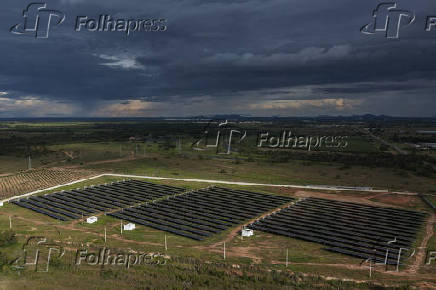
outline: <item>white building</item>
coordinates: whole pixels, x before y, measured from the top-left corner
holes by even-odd
[[[3,202],[0,202],[0,207],[2,207],[4,205]]]
[[[97,222],[98,218],[95,216],[90,216],[92,217],[88,217],[86,221],[87,221],[88,224],[91,224]]]
[[[135,224],[131,223],[127,223],[129,224],[125,224],[123,227],[124,231],[130,231],[135,229],[136,228]]]
[[[242,237],[248,237],[253,236],[254,232],[252,229],[251,229],[246,228],[242,229],[241,233]]]

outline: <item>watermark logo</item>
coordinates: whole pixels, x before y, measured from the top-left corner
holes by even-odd
[[[280,148],[295,149],[304,149],[310,151],[315,149],[328,148],[332,148],[343,149],[348,147],[348,136],[301,136],[293,135],[291,131],[284,130],[279,134],[275,134],[268,132],[263,132],[258,135],[258,139],[257,148],[267,148],[276,149]]]
[[[384,258],[385,259],[377,258],[377,255],[381,255],[381,254],[375,245],[372,251],[374,253],[362,261],[360,265],[363,266],[364,264],[368,265],[369,271],[369,276],[372,277],[372,271],[375,266],[381,266],[379,265],[385,266],[385,270],[388,271],[388,266],[392,265],[396,267],[396,272],[399,272],[399,267],[403,262],[411,259],[415,255],[416,249],[404,248],[394,244],[398,242],[396,237],[392,240],[386,242],[386,250]]]
[[[95,32],[124,32],[127,36],[131,35],[135,32],[143,31],[154,32],[163,32],[167,30],[166,24],[167,20],[162,18],[156,19],[128,19],[114,18],[110,15],[103,14],[98,17],[98,19],[85,16],[78,16],[76,19],[75,31],[78,32],[82,31]]]
[[[13,269],[17,270],[32,269],[37,272],[48,272],[50,264],[53,258],[59,259],[63,257],[65,253],[65,249],[61,246],[54,243],[49,243],[45,237],[30,237],[22,247],[22,255],[14,260],[11,265]]]
[[[415,16],[414,12],[409,11],[405,10],[397,9],[397,3],[380,3],[377,7],[373,12],[371,22],[361,28],[361,32],[365,34],[374,34],[378,32],[384,32],[387,39],[388,38],[395,39],[399,38],[400,28],[405,27],[411,24],[415,21]]]
[[[48,38],[51,25],[54,23],[54,25],[59,25],[63,23],[65,19],[66,15],[62,12],[56,10],[48,9],[46,3],[31,3],[23,11],[23,22],[15,25],[10,28],[10,32],[15,34],[24,35],[30,35],[36,38]]]
[[[214,121],[209,122],[207,126],[204,128],[202,136],[198,139],[192,144],[192,148],[199,151],[206,150],[210,148],[215,148],[217,154],[230,154],[232,150],[232,143],[235,139],[237,143],[241,143],[247,136],[247,131],[243,130],[232,125],[226,120],[223,122],[218,122],[217,128],[213,128]]]
[[[429,265],[433,263],[431,262],[436,262],[436,251],[430,250],[427,251],[425,262],[426,260],[426,265]]]
[[[107,248],[103,248],[96,252],[90,252],[86,249],[77,250],[76,254],[75,265],[78,266],[82,265],[95,266],[122,266],[128,269],[133,266],[146,265],[165,265],[169,257],[164,255],[160,253],[111,253],[111,250]]]
[[[436,16],[428,16],[426,20],[426,24],[425,31],[428,32],[432,31],[432,28],[435,27],[436,27]]]
[[[131,252],[127,253],[111,251],[111,249],[104,247],[93,251],[88,249],[77,249],[75,255],[74,267],[87,266],[120,266],[128,269],[134,266],[161,266],[166,264],[172,258],[162,253],[145,253]],[[21,255],[11,261],[10,266],[12,270],[21,271],[49,272],[50,266],[63,261],[68,264],[68,259],[65,258],[66,251],[64,247],[56,243],[48,241],[46,237],[40,236],[34,236],[27,239],[22,248]]]
[[[347,148],[349,144],[348,140],[348,136],[299,136],[292,133],[291,130],[284,130],[280,132],[270,132],[266,131],[262,132],[251,129],[246,130],[235,125],[226,120],[221,122],[212,119],[203,130],[201,137],[197,139],[191,146],[193,150],[200,151],[204,151],[210,149],[215,149],[217,154],[230,154],[235,151],[235,147],[242,145],[246,145],[252,141],[256,141],[256,144],[248,144],[248,146],[254,146],[258,149],[304,149],[309,151],[323,148],[330,149],[343,149]],[[251,139],[248,140],[249,132]],[[257,136],[257,139],[251,138]]]
[[[164,18],[128,19],[122,18],[117,18],[110,15],[101,14],[97,17],[81,16],[77,16],[75,25],[73,29],[74,32],[123,32],[128,36],[136,32],[163,32],[167,30],[167,20]],[[23,11],[23,19],[22,23],[15,24],[10,28],[10,32],[19,35],[29,35],[38,38],[48,38],[51,27],[61,25],[65,20],[66,14],[58,10],[48,9],[46,3],[31,3]]]

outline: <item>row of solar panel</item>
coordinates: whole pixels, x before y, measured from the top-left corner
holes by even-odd
[[[240,199],[242,198],[247,199],[263,202],[271,201],[274,202],[281,201],[288,202],[293,199],[291,198],[282,196],[270,195],[248,191],[237,189],[239,190],[233,189],[225,188],[214,186],[215,187],[210,187],[213,189],[213,193],[214,195],[223,194],[227,196],[232,195]],[[209,187],[208,189],[200,190],[199,192],[206,194],[207,194],[207,190],[210,189]]]
[[[287,231],[286,229],[279,230],[266,227],[257,224],[250,227],[253,229],[258,230],[270,233],[284,236],[288,237],[321,244],[326,245],[331,247],[324,249],[332,251],[336,249],[355,253],[353,256],[366,259],[370,258],[374,261],[380,262],[384,262],[385,260],[386,251],[375,251],[371,249],[364,249],[350,245],[344,245],[338,242],[325,240],[325,239],[315,237],[308,235]],[[391,251],[388,256],[387,264],[396,264],[397,256],[392,254]]]
[[[262,228],[267,228],[273,231],[287,231],[287,232],[316,239],[324,244],[332,246],[338,246],[339,243],[344,247],[352,246],[352,247],[361,249],[363,251],[371,251],[375,250],[380,253],[385,253],[388,248],[386,243],[382,243],[378,241],[374,241],[366,239],[362,239],[357,236],[351,236],[339,235],[330,231],[326,230],[321,230],[314,228],[310,226],[298,226],[290,225],[282,223],[273,223],[270,221],[268,225],[260,225],[264,227]],[[394,254],[398,252],[398,246],[389,246],[390,252]],[[255,224],[254,228],[258,229]]]
[[[378,218],[373,216],[365,217],[361,214],[349,214],[339,209],[333,209],[323,205],[320,205],[320,207],[308,206],[306,202],[302,203],[298,203],[294,208],[293,206],[292,212],[296,214],[310,214],[316,216],[321,215],[328,219],[328,218],[333,219],[340,222],[349,223],[359,225],[366,227],[368,223],[371,224],[372,230],[379,230],[386,233],[392,233],[400,235],[415,233],[414,228],[419,224],[411,223],[405,224],[393,222],[390,220],[386,220]]]
[[[292,211],[284,211],[270,218],[271,222],[275,222],[284,223],[292,225],[297,225],[310,226],[314,228],[327,229],[330,231],[339,235],[342,234],[347,236],[351,235],[360,237],[363,239],[367,238],[367,239],[385,242],[392,240],[394,234],[399,244],[404,243],[408,243],[414,239],[407,236],[400,235],[391,231],[381,231],[375,228],[370,228],[366,225],[355,221],[344,222],[343,220],[338,220],[324,216],[325,215],[305,213],[299,210],[294,210]]]
[[[292,198],[283,197],[245,191],[228,189],[217,187],[212,187],[147,204],[122,210],[108,215],[140,224],[197,240],[201,240],[207,237],[222,231],[237,224],[241,224],[244,220],[248,220],[254,218],[262,213],[267,212],[293,200]]]
[[[396,209],[369,206],[352,203],[334,201],[315,198],[308,198],[263,219],[259,220],[252,224],[251,228],[263,231],[322,244],[328,246],[327,250],[341,253],[361,258],[373,258],[378,262],[384,262],[386,257],[389,264],[397,264],[399,248],[409,248],[415,239],[416,232],[422,224],[425,214],[421,213]],[[409,220],[406,226],[396,220],[396,215],[400,216],[401,221],[407,216]],[[373,211],[377,214],[372,215]]]
[[[181,188],[155,184],[147,182],[132,180],[127,181],[116,182],[106,185],[102,185],[90,187],[80,190],[75,190],[59,192],[42,196],[33,196],[28,198],[12,201],[15,204],[63,221],[71,219],[76,219],[100,212],[104,212],[137,204],[151,201],[168,195],[172,195],[184,192],[186,190]]]
[[[346,213],[340,210],[333,210],[327,207],[321,207],[321,208],[305,205],[297,207],[296,211],[298,210],[303,211],[312,210],[313,213],[321,214],[338,220],[349,221],[357,223],[359,222],[364,224],[371,223],[374,228],[380,228],[386,230],[394,231],[398,233],[406,233],[413,232],[412,228],[416,227],[420,223],[400,222],[395,222],[391,220],[382,219],[378,217],[372,216],[365,216],[358,213],[352,214]]]
[[[419,224],[426,215],[418,212],[405,211],[402,214],[401,210],[387,208],[375,209],[371,206],[362,205],[352,206],[347,205],[343,202],[339,202],[328,200],[322,200],[311,198],[307,203],[320,206],[324,208],[330,208],[332,205],[336,208],[341,209],[345,212],[351,214],[357,214],[361,215],[365,217],[376,217],[382,219],[389,220],[394,223],[411,224]]]
[[[319,202],[329,203],[334,204],[338,206],[341,205],[345,206],[350,209],[353,208],[366,209],[364,210],[370,211],[379,212],[383,214],[389,213],[394,214],[399,217],[405,216],[414,218],[415,217],[425,217],[426,214],[422,212],[419,212],[402,209],[391,208],[376,206],[359,204],[355,203],[347,202],[317,198],[312,197],[311,200],[316,200]]]

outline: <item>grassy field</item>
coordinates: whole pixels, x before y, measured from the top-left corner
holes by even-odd
[[[28,168],[27,164],[27,160],[14,157],[10,156],[0,156],[0,174],[4,175],[8,175],[13,174],[22,170],[27,170]]]
[[[120,233],[120,221],[106,216],[101,216],[98,222],[92,225],[79,223],[73,225],[69,222],[57,222],[50,218],[7,203],[0,211],[0,232],[9,229],[9,215],[12,215],[12,227],[17,235],[18,242],[10,246],[0,248],[1,252],[13,257],[20,256],[22,243],[30,236],[43,236],[67,249],[64,257],[50,266],[50,273],[38,273],[23,270],[19,272],[20,280],[14,279],[19,273],[4,267],[0,275],[1,282],[17,289],[41,289],[49,283],[67,289],[74,287],[86,287],[104,277],[106,282],[99,283],[94,289],[115,289],[119,287],[141,288],[142,283],[152,283],[154,289],[162,289],[168,287],[183,288],[188,283],[191,287],[221,288],[226,285],[233,287],[256,289],[273,289],[293,287],[316,287],[321,284],[328,289],[353,288],[372,289],[374,283],[407,287],[422,280],[418,277],[394,282],[388,273],[375,272],[370,280],[368,269],[359,266],[361,260],[324,251],[321,245],[258,232],[251,238],[234,237],[226,243],[226,259],[223,258],[223,242],[231,230],[226,231],[202,242],[195,241],[141,226],[131,232]],[[105,247],[115,252],[150,253],[163,253],[171,258],[166,266],[154,266],[134,267],[128,270],[115,266],[95,267],[74,265],[76,249],[88,248],[91,253]],[[98,183],[114,181],[113,178],[103,178],[93,182]],[[367,281],[367,283],[344,282],[340,279]],[[289,266],[285,268],[286,250],[289,254]],[[165,234],[168,242],[168,251],[164,247]],[[107,242],[103,241],[105,227],[107,231]],[[192,184],[190,188],[197,188],[201,184]],[[327,279],[321,277],[336,277]]]
[[[187,157],[179,154],[163,155],[150,153],[147,157],[137,160],[91,165],[85,166],[85,168],[98,171],[168,177],[210,179],[280,184],[296,184],[365,186],[370,186],[383,189],[398,190],[406,190],[425,193],[430,192],[436,188],[436,179],[419,176],[400,170],[394,170],[386,168],[372,168],[356,166],[350,167],[345,167],[339,164],[304,161],[295,161],[283,163],[277,163],[236,160],[218,159],[214,158],[206,159],[202,157]]]
[[[435,174],[425,176],[423,172],[389,167],[365,165],[352,165],[341,163],[305,160],[310,154],[304,150],[287,150],[294,154],[291,159],[281,160],[273,160],[276,153],[266,154],[257,148],[256,132],[264,130],[281,133],[282,128],[296,126],[294,134],[305,136],[347,135],[349,146],[343,150],[331,150],[316,152],[321,160],[329,160],[330,153],[361,156],[358,154],[378,154],[380,144],[357,131],[362,125],[336,126],[322,126],[302,124],[285,124],[281,125],[263,124],[243,124],[244,128],[252,130],[254,135],[247,137],[247,145],[240,148],[235,145],[241,152],[228,155],[217,155],[216,150],[194,151],[191,146],[197,135],[202,132],[204,124],[192,124],[124,122],[17,122],[0,122],[4,132],[0,134],[0,140],[5,137],[4,142],[19,145],[9,148],[10,152],[0,156],[0,175],[12,174],[27,169],[27,156],[32,154],[32,167],[85,167],[104,172],[111,171],[120,173],[151,174],[172,177],[205,178],[276,183],[367,186],[424,193],[433,193],[436,189],[436,181]],[[181,150],[175,148],[178,139],[183,141]],[[119,160],[140,159],[123,163]],[[134,141],[128,141],[133,136]]]
[[[427,195],[427,197],[433,204],[434,205],[436,206],[436,195]]]
[[[322,285],[328,289],[347,288],[356,288],[371,289],[375,283],[405,287],[419,283],[425,278],[416,277],[396,281],[387,273],[376,271],[370,280],[368,276],[368,269],[360,266],[361,260],[325,251],[321,245],[259,232],[253,237],[243,239],[239,236],[234,236],[226,242],[226,259],[223,258],[223,241],[229,237],[231,229],[200,242],[195,241],[142,226],[131,232],[120,233],[120,220],[101,215],[98,222],[90,225],[85,223],[59,222],[45,216],[7,203],[0,211],[0,232],[9,229],[9,216],[12,216],[12,229],[16,232],[18,243],[5,247],[0,247],[0,251],[11,257],[19,256],[22,250],[21,246],[29,236],[43,236],[66,249],[65,257],[52,265],[49,273],[37,273],[30,271],[19,271],[20,279],[15,279],[19,273],[4,266],[0,276],[0,283],[16,289],[41,289],[49,283],[66,289],[86,287],[104,277],[103,282],[96,284],[95,289],[115,289],[121,287],[141,288],[142,283],[151,283],[154,289],[191,287],[198,288],[221,288],[226,285],[230,287],[257,289],[274,289],[294,287],[311,288]],[[168,265],[162,266],[144,266],[127,270],[114,266],[96,267],[88,266],[78,267],[74,265],[76,250],[85,248],[96,252],[105,247],[115,252],[162,253],[170,257]],[[68,189],[120,180],[120,178],[104,177],[62,188]],[[277,188],[259,187],[245,188],[258,191],[293,196],[296,191]],[[175,181],[156,181],[160,183],[182,186],[191,189],[202,187],[206,184]],[[368,194],[350,192],[343,195],[352,197],[360,196],[364,197]],[[345,282],[340,279],[351,279],[368,281],[364,283]],[[289,254],[289,267],[285,268],[286,250]],[[435,274],[432,269],[426,269],[422,275]],[[105,227],[107,232],[107,242],[103,241]],[[165,235],[168,243],[168,251],[164,246]],[[336,277],[328,280],[324,277]],[[68,282],[62,281],[68,277]]]
[[[259,232],[254,237],[242,239],[230,229],[200,242],[141,226],[130,232],[120,233],[121,221],[101,214],[97,223],[91,225],[81,222],[58,222],[48,217],[11,204],[5,204],[0,210],[0,234],[9,230],[9,216],[12,220],[12,229],[16,234],[16,242],[5,245],[0,244],[0,289],[44,289],[50,286],[57,289],[118,289],[122,287],[129,289],[224,289],[242,288],[247,289],[339,289],[372,289],[389,286],[406,289],[410,287],[424,288],[426,282],[435,280],[435,266],[423,266],[417,275],[398,276],[383,271],[383,266],[379,267],[370,279],[368,267],[360,266],[361,260],[325,251],[321,245]],[[9,122],[0,124],[0,139],[6,137],[12,143],[22,139],[19,150],[14,151],[14,144],[9,147],[12,153],[0,155],[0,174],[8,174],[15,178],[18,172],[27,168],[26,149],[33,153],[32,166],[39,168],[69,168],[68,170],[87,170],[96,174],[107,172],[179,178],[188,178],[282,184],[371,186],[376,188],[436,194],[436,178],[396,167],[349,165],[341,163],[303,160],[293,159],[279,161],[250,147],[229,155],[219,155],[214,151],[193,151],[191,146],[194,136],[189,135],[191,128],[182,132],[183,146],[178,151],[175,141],[179,130],[186,128],[161,123],[145,124],[137,122],[114,123],[106,122],[55,122],[39,123]],[[224,185],[228,187],[296,197],[314,196],[344,200],[360,200],[416,210],[430,210],[417,196],[381,195],[359,192],[316,191],[273,187]],[[120,253],[162,253],[170,258],[167,265],[137,267],[128,270],[117,266],[74,266],[76,250],[86,248],[94,252],[104,247]],[[42,236],[65,249],[65,257],[53,262],[48,273],[39,273],[29,270],[15,270],[1,261],[21,256],[24,242],[31,236]],[[301,134],[350,134],[350,146],[341,153],[378,154],[380,144],[359,135],[353,135],[354,129],[321,128],[301,124],[297,131]],[[210,186],[210,183],[163,180],[152,180],[152,182],[194,189]],[[67,190],[116,181],[124,178],[104,177],[61,188]],[[425,236],[424,229],[419,233],[415,246],[419,245]],[[436,239],[434,235],[427,246],[436,248]],[[23,186],[17,189],[20,194],[31,190]],[[138,136],[142,141],[128,141],[130,136]],[[223,258],[223,242],[226,241],[226,259]],[[289,266],[285,267],[286,251],[289,255]],[[326,157],[330,152],[317,152]],[[166,237],[169,249],[163,246]],[[160,133],[167,130],[170,137]],[[106,228],[107,242],[103,237]],[[57,189],[39,194],[61,190]]]

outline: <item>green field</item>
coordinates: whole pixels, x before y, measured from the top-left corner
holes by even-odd
[[[200,242],[141,226],[131,232],[120,233],[120,220],[101,215],[97,223],[91,225],[81,222],[58,222],[48,217],[11,204],[5,204],[0,210],[0,231],[6,238],[11,216],[15,241],[3,245],[0,238],[0,288],[27,289],[44,289],[50,286],[59,289],[117,289],[121,288],[134,289],[221,289],[225,288],[266,289],[339,289],[371,289],[390,286],[399,288],[422,287],[422,282],[435,281],[435,266],[422,266],[417,275],[396,276],[378,267],[370,279],[368,267],[360,266],[361,260],[325,251],[321,245],[259,232],[249,239],[231,235],[233,228]],[[72,170],[89,170],[90,174],[113,173],[175,178],[206,179],[260,183],[311,185],[368,186],[373,188],[434,194],[436,189],[436,173],[421,168],[419,156],[399,156],[392,150],[381,152],[379,143],[360,133],[361,124],[340,127],[332,126],[323,127],[309,124],[287,124],[277,129],[273,124],[259,124],[259,129],[277,132],[288,126],[295,126],[297,135],[349,135],[350,146],[344,150],[327,150],[312,152],[300,149],[262,150],[253,145],[257,139],[251,136],[246,145],[235,145],[232,154],[216,154],[216,150],[195,151],[190,147],[205,125],[156,122],[0,122],[0,140],[4,146],[0,156],[0,175],[14,175],[27,169],[27,156],[32,155],[32,168],[68,168]],[[76,250],[85,248],[94,251],[104,247],[122,253],[161,253],[170,257],[168,265],[136,267],[129,270],[115,266],[79,266],[74,265]],[[379,196],[371,193],[320,191],[261,186],[224,185],[228,187],[289,196],[324,195],[344,199],[365,199],[383,204],[430,212],[429,208],[417,197],[406,197],[394,194]],[[31,270],[15,270],[5,262],[21,255],[23,245],[30,236],[44,236],[51,242],[66,249],[65,258],[53,261],[49,273],[37,273]],[[208,187],[211,183],[170,180],[152,180],[152,182],[194,189]],[[124,178],[102,177],[39,194],[117,181]],[[415,246],[419,246],[426,235],[423,228],[417,238]],[[245,128],[258,130],[257,125],[244,124]],[[434,235],[429,242],[428,247],[436,247]],[[287,250],[289,255],[289,266],[285,266]],[[226,240],[226,260],[222,255]],[[179,139],[183,141],[181,148],[176,147]],[[166,237],[169,249],[163,246]],[[108,238],[104,242],[105,229]]]
[[[420,280],[419,276],[411,280],[393,282],[388,272],[376,271],[370,280],[366,266],[360,267],[361,260],[325,251],[321,245],[260,232],[256,232],[254,237],[246,238],[235,236],[226,242],[226,259],[223,258],[223,242],[232,229],[226,231],[200,242],[141,226],[131,232],[120,233],[120,220],[101,215],[95,224],[59,222],[45,216],[11,204],[6,204],[0,211],[0,232],[9,229],[9,216],[12,216],[12,228],[15,232],[18,241],[10,246],[0,247],[0,251],[9,257],[19,256],[22,250],[21,245],[29,236],[43,236],[57,244],[67,248],[65,257],[54,262],[50,267],[49,273],[36,273],[29,270],[19,271],[20,280],[15,280],[17,271],[4,266],[0,276],[3,282],[12,287],[27,289],[26,287],[42,288],[55,278],[54,285],[66,287],[86,287],[87,283],[94,283],[98,277],[105,277],[112,282],[98,284],[95,289],[115,289],[119,287],[127,287],[140,288],[139,278],[156,286],[152,288],[181,287],[187,283],[195,287],[220,288],[224,285],[233,285],[240,288],[263,288],[314,287],[318,282],[329,288],[345,287],[371,289],[373,282],[406,287]],[[167,265],[135,267],[128,270],[115,266],[94,267],[87,265],[79,267],[75,265],[77,249],[85,248],[95,252],[102,248],[108,248],[115,252],[161,253],[170,257]],[[67,189],[120,180],[119,178],[105,177],[96,180],[79,183],[62,189]],[[202,187],[206,184],[196,183],[157,181],[161,183],[182,186],[193,189]],[[265,187],[254,187],[248,189],[277,194],[277,189],[272,190]],[[368,281],[367,283],[343,282],[344,278]],[[288,251],[288,269],[285,265],[286,251]],[[424,268],[424,275],[434,271]],[[166,235],[168,250],[163,246]],[[69,276],[67,284],[61,281]],[[105,227],[107,235],[106,243],[104,239]],[[323,277],[336,277],[325,281]]]
[[[346,167],[340,164],[328,163],[320,163],[304,161],[295,161],[283,163],[277,163],[220,159],[213,158],[207,159],[192,156],[188,157],[177,154],[168,155],[148,154],[146,158],[130,161],[109,163],[85,166],[85,168],[105,172],[115,172],[125,174],[132,174],[181,178],[192,178],[225,180],[280,184],[295,184],[365,186],[369,186],[383,189],[428,192],[436,188],[436,179],[419,176],[400,170],[393,170],[382,168],[369,168],[360,166]]]

